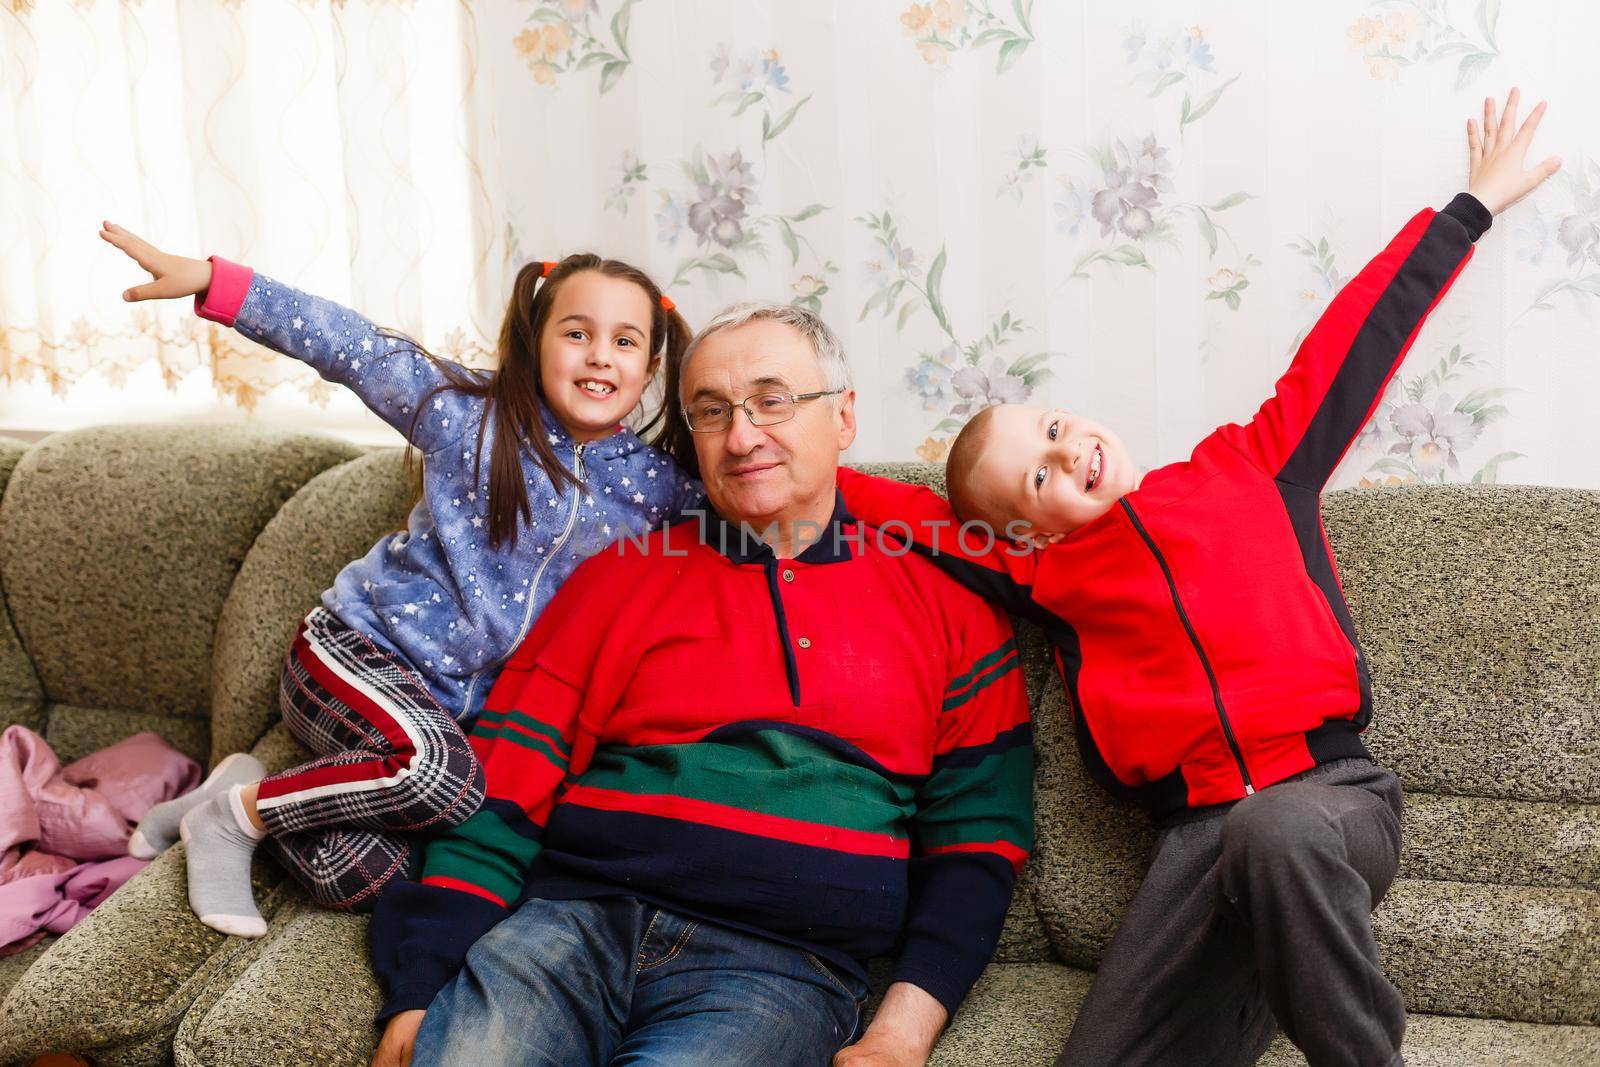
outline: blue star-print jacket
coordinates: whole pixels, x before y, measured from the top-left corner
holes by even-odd
[[[337,618],[410,662],[448,713],[461,720],[475,716],[507,659],[577,564],[630,531],[637,533],[675,519],[702,500],[702,486],[626,428],[600,441],[578,444],[544,407],[550,445],[585,488],[558,490],[526,450],[522,462],[533,520],[519,523],[515,547],[490,548],[488,533],[488,459],[495,435],[492,419],[484,432],[480,480],[474,484],[474,453],[487,402],[449,389],[427,397],[445,378],[430,360],[391,338],[354,311],[257,274],[244,281],[249,269],[214,258],[213,292],[245,291],[232,323],[246,337],[308,363],[325,379],[349,387],[380,417],[406,435],[424,455],[424,490],[403,531],[385,538],[343,569],[321,601]],[[208,294],[204,313],[225,323],[232,308],[217,308]],[[424,409],[411,430],[418,404]]]

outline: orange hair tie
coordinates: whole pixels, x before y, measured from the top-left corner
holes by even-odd
[[[673,300],[669,297],[664,294],[661,297],[661,305],[666,312],[672,312],[677,308]]]
[[[551,272],[558,265],[558,261],[541,261],[542,270],[540,277],[547,277]]]

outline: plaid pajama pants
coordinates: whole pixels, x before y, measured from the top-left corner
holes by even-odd
[[[387,882],[407,875],[412,856],[411,834],[441,831],[456,826],[478,809],[485,795],[485,774],[460,727],[442,708],[407,663],[318,607],[301,623],[284,665],[279,700],[288,731],[317,759],[262,779],[256,804],[278,855],[320,905],[366,911]]]

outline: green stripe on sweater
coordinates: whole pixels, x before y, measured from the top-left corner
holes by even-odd
[[[564,772],[568,769],[568,759],[542,738],[535,738],[519,732],[508,724],[485,724],[481,722],[473,729],[473,737],[505,742],[539,753]]]
[[[591,767],[578,778],[583,785],[636,794],[665,794],[704,801],[762,814],[794,819],[817,825],[905,837],[904,822],[913,810],[914,787],[892,782],[870,769],[848,762],[814,742],[779,730],[765,730],[724,741],[622,748],[607,746],[596,751]]]
[[[949,690],[941,708],[942,712],[949,712],[965,704],[1000,678],[1019,668],[1020,658],[1013,640],[1002,647],[1002,652],[1009,646],[1009,657],[990,663],[985,672],[974,679],[970,686],[959,692],[953,687]],[[985,657],[985,661],[991,661],[993,657]]]
[[[509,723],[515,723],[546,738],[556,750],[564,756],[570,755],[570,746],[559,730],[553,726],[527,713],[515,710],[501,711],[486,711],[479,716],[478,727],[497,727]]]
[[[481,809],[449,834],[429,841],[422,877],[445,876],[471,883],[489,891],[508,903],[513,903],[522,892],[526,870],[540,850],[541,844],[511,830],[497,814]]]
[[[952,695],[964,690],[974,679],[1005,659],[1008,654],[1017,650],[1015,638],[1011,638],[992,652],[979,659],[970,670],[950,682],[946,689],[947,694]]]
[[[917,842],[923,848],[963,843],[1005,840],[1025,850],[1032,847],[1032,782],[1034,761],[1032,748],[1018,747],[989,755],[973,767],[944,768],[931,777],[919,794]]]

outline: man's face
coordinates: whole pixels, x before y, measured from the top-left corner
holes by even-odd
[[[733,423],[723,431],[692,434],[707,495],[717,511],[727,519],[761,528],[771,522],[830,513],[839,455],[855,438],[854,392],[799,402],[792,420],[774,425],[753,426],[737,402],[762,393],[804,394],[827,389],[818,359],[809,341],[787,324],[759,319],[711,334],[686,363],[680,389],[685,406],[706,399],[733,403]]]
[[[1122,441],[1105,426],[1062,410],[1048,410],[1026,405],[1004,405],[995,409],[989,439],[971,475],[999,513],[1026,521],[1034,534],[1065,535],[1099,517],[1139,484],[1140,475]]]

